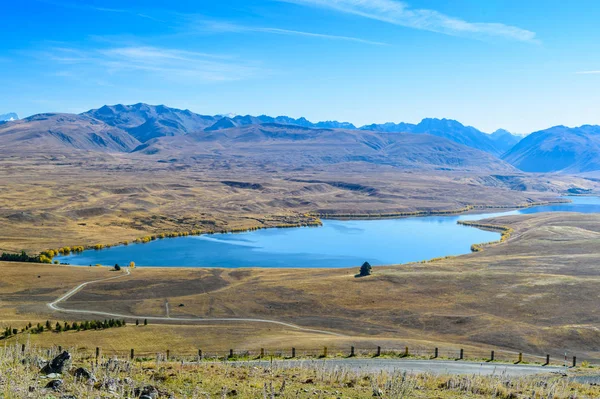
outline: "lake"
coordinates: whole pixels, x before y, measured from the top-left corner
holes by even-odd
[[[374,265],[396,264],[469,253],[472,244],[498,240],[501,234],[456,224],[460,220],[477,220],[491,217],[544,212],[571,212],[600,213],[600,197],[567,197],[573,203],[543,206],[504,212],[447,216],[436,216],[375,220],[323,220],[323,227],[278,228],[241,233],[216,234],[163,239],[144,244],[112,247],[104,250],[87,250],[79,254],[56,257],[56,260],[74,265],[127,265],[132,261],[138,266],[221,267],[227,268],[250,267],[265,267],[336,268],[358,266],[367,261]]]

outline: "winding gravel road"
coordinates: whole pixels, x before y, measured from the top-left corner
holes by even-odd
[[[85,282],[79,285],[54,301],[47,304],[49,308],[54,311],[73,314],[80,314],[95,315],[114,318],[137,319],[144,319],[158,321],[166,321],[173,322],[173,321],[205,323],[210,322],[226,322],[249,323],[264,323],[273,324],[301,331],[337,336],[345,336],[342,334],[322,330],[306,328],[289,323],[282,322],[274,320],[247,318],[188,318],[167,316],[167,317],[125,314],[79,309],[68,309],[60,307],[59,304],[65,301],[87,286],[93,284],[126,277],[130,276],[131,272],[128,268],[124,268],[125,273],[113,277]]]
[[[301,360],[277,360],[272,363],[268,360],[231,362],[229,364],[241,366],[254,365],[267,366],[272,364],[284,368],[300,367],[304,365],[317,365],[327,368],[342,368],[354,371],[375,372],[404,372],[444,374],[469,375],[497,375],[520,376],[553,373],[561,373],[566,370],[560,367],[548,366],[519,365],[492,363],[478,363],[458,361],[425,360],[389,359],[364,359],[355,358],[351,359]],[[125,314],[77,309],[68,309],[60,307],[59,304],[67,300],[88,285],[128,277],[131,273],[129,269],[124,268],[125,273],[112,277],[82,283],[51,303],[46,304],[54,311],[73,314],[85,314],[116,318],[135,319],[143,318],[148,320],[193,322],[202,323],[213,322],[252,323],[266,323],[278,325],[297,330],[337,336],[345,336],[334,332],[305,328],[292,324],[274,320],[245,318],[199,318],[163,317]]]

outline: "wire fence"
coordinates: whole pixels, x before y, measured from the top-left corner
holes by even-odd
[[[76,352],[79,358],[89,361],[96,362],[109,358],[138,361],[163,361],[184,362],[188,363],[206,361],[235,361],[239,362],[261,360],[323,359],[348,358],[415,359],[493,362],[520,364],[534,364],[548,366],[560,366],[575,367],[579,365],[576,356],[565,356],[537,355],[510,351],[499,349],[465,348],[389,347],[358,347],[350,346],[346,348],[341,347],[301,348],[269,349],[265,348],[251,349],[207,350],[202,349],[150,351],[137,350],[133,348],[126,350],[116,350],[108,348],[92,348],[52,346],[47,348],[16,343],[16,347],[24,353],[33,350],[43,351],[49,358],[57,355],[64,350]]]

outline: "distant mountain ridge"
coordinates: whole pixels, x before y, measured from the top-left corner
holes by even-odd
[[[17,120],[19,119],[18,115],[16,113],[10,112],[11,113],[1,114],[0,115],[0,122],[5,122]]]
[[[105,106],[79,114],[42,114],[0,125],[0,148],[32,154],[50,151],[54,153],[68,154],[73,151],[134,153],[164,159],[184,159],[192,163],[197,156],[224,164],[261,165],[274,164],[295,170],[347,163],[360,163],[410,169],[445,170],[458,170],[478,172],[515,172],[514,168],[493,155],[446,139],[425,134],[389,133],[356,129],[353,125],[333,121],[314,124],[304,118],[257,116],[205,116],[169,107],[136,104],[128,106],[123,105]]]
[[[490,135],[490,138],[496,143],[496,147],[501,150],[503,154],[507,152],[523,139],[523,136],[513,134],[504,129],[498,129]]]
[[[530,172],[555,172],[576,173],[600,170],[600,126],[586,125],[579,127],[571,128],[564,126],[557,126],[533,133],[523,139],[504,155],[503,159],[522,170]]]
[[[24,149],[30,152],[43,151],[67,152],[71,150],[78,150],[102,152],[129,152],[139,145],[139,141],[126,132],[85,115],[48,113],[36,115],[23,119],[5,123],[0,126],[0,148]]]
[[[555,172],[576,173],[600,170],[600,126],[587,125],[576,128],[558,126],[534,133],[524,138],[501,129],[491,134],[484,133],[473,127],[466,126],[455,120],[427,118],[417,124],[403,123],[387,123],[366,125],[358,128],[349,122],[328,121],[314,123],[304,118],[239,115],[202,115],[186,110],[138,103],[133,105],[121,105],[105,106],[76,115],[70,114],[40,114],[25,119],[0,122],[0,147],[22,146],[35,152],[42,145],[62,152],[69,149],[111,152],[109,151],[129,152],[136,149],[140,152],[163,151],[165,145],[181,141],[155,141],[160,138],[193,136],[196,143],[199,137],[219,137],[213,135],[222,131],[228,133],[246,127],[262,127],[247,130],[248,137],[254,137],[268,149],[271,142],[282,143],[282,138],[266,136],[260,132],[276,130],[280,136],[283,131],[293,132],[297,136],[301,129],[312,129],[329,138],[335,136],[331,131],[344,131],[339,136],[349,138],[349,131],[379,133],[379,139],[389,140],[390,135],[408,133],[415,135],[425,135],[433,146],[443,142],[433,141],[432,137],[436,136],[467,148],[483,151],[494,156],[498,163],[501,159],[522,170],[530,172]],[[447,162],[438,157],[436,164],[443,165]],[[459,167],[465,161],[456,161],[453,167]],[[376,158],[385,163],[382,152]],[[455,156],[455,152],[446,152],[447,156]],[[331,159],[339,159],[338,154],[334,154]],[[16,114],[7,114],[11,120]],[[425,156],[426,150],[419,154]],[[318,140],[312,140],[317,146]]]
[[[489,135],[469,126],[465,126],[458,121],[447,119],[426,118],[418,124],[398,123],[372,124],[358,128],[350,122],[326,121],[314,123],[302,117],[296,119],[286,116],[273,117],[265,115],[256,116],[246,115],[200,115],[187,110],[181,110],[160,105],[154,106],[140,103],[133,105],[122,105],[104,106],[98,109],[88,111],[84,114],[100,120],[112,126],[120,128],[128,132],[141,142],[145,142],[158,137],[183,135],[202,130],[207,131],[215,131],[256,124],[274,123],[320,129],[329,129],[368,130],[391,133],[402,133],[429,134],[449,139],[457,143],[466,145],[499,156],[508,150],[508,144],[504,141],[495,140]]]

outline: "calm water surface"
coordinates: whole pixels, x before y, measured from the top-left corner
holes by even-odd
[[[99,251],[89,250],[77,255],[55,258],[73,265],[88,265],[93,264],[112,265],[117,264],[126,265],[133,261],[139,266],[225,267],[230,268],[259,266],[264,267],[299,267],[303,268],[322,267],[332,268],[357,266],[368,260],[373,265],[395,264],[428,259],[444,256],[469,253],[472,244],[498,240],[501,234],[456,224],[460,220],[477,220],[496,216],[552,212],[600,213],[600,197],[568,197],[574,203],[538,207],[506,212],[452,216],[435,216],[398,219],[345,221],[323,220],[323,227],[313,227],[282,229],[269,229],[243,233],[194,236],[157,240],[149,243],[115,247]]]

